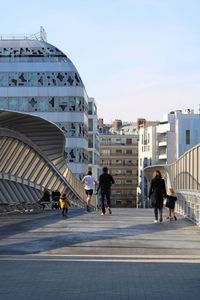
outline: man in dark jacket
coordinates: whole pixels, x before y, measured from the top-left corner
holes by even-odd
[[[101,197],[102,215],[105,215],[105,203],[104,205],[105,197],[106,197],[109,214],[112,214],[111,205],[110,194],[111,196],[111,187],[115,182],[112,176],[113,175],[108,174],[108,169],[109,168],[105,167],[103,169],[103,174],[100,175],[99,180],[99,184],[97,189],[97,193],[100,189]]]

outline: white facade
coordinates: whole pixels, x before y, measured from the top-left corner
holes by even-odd
[[[145,177],[143,172],[144,168],[153,164],[155,164],[156,160],[156,126],[152,126],[148,127],[143,126],[139,128],[138,135],[139,138],[138,143],[138,178],[137,199],[137,207],[146,207],[147,205],[148,196],[147,198],[148,193],[147,188],[147,181]]]
[[[174,112],[168,113],[166,122],[161,122],[157,127],[157,137],[156,135],[157,143],[157,164],[170,164],[174,162],[182,155],[187,151],[200,142],[200,114],[195,114],[193,110],[189,110],[182,111],[178,110]]]
[[[99,137],[98,124],[97,107],[94,98],[89,97],[88,102],[88,170],[89,168],[96,179],[97,180],[98,180],[100,173],[100,155],[99,150],[100,152]]]
[[[88,118],[87,114],[88,106],[88,97],[83,83],[78,72],[73,64],[67,56],[54,46],[42,39],[43,35],[38,39],[8,39],[0,40],[0,109],[7,110],[24,112],[39,116],[57,124],[63,131],[66,137],[65,152],[65,156],[66,162],[73,173],[80,177],[86,173],[88,161],[88,143],[87,139],[88,123]]]
[[[160,165],[171,164],[187,151],[196,145],[200,143],[200,115],[193,112],[193,110],[188,110],[182,111],[178,111],[172,112],[167,115],[164,122],[160,122],[157,126],[143,127],[139,128],[139,147],[138,151],[139,155],[138,160],[139,160],[138,167],[138,206],[148,207],[148,184],[144,176],[143,171],[144,168],[151,165]]]

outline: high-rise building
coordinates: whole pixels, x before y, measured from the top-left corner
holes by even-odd
[[[57,47],[47,43],[46,34],[42,26],[39,36],[23,37],[18,37],[1,36],[0,41],[0,109],[12,111],[26,112],[43,118],[56,124],[62,129],[66,137],[65,150],[65,160],[72,172],[80,177],[87,172],[88,156],[88,97],[84,85],[78,72],[71,60],[60,50]]]

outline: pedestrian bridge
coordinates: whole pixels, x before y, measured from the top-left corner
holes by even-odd
[[[88,213],[83,209],[74,208],[70,210],[67,218],[62,217],[60,210],[56,211],[47,210],[35,213],[12,213],[1,215],[0,222],[1,229],[0,250],[0,255],[30,255],[54,257],[58,256],[62,256],[69,260],[73,255],[73,259],[85,260],[86,259],[107,259],[111,260],[115,259],[120,260],[150,260],[155,261],[159,259],[165,261],[189,261],[200,262],[200,254],[199,227],[186,218],[178,215],[178,221],[170,221],[166,219],[166,210],[164,213],[164,221],[161,223],[154,224],[154,218],[153,209],[122,209],[118,208],[114,209],[112,215],[107,214],[103,217],[100,211],[95,211]]]
[[[65,161],[64,152],[65,138],[62,130],[54,124],[43,119],[32,115],[2,110],[0,113],[0,211],[6,211],[33,206],[42,196],[44,190],[53,191],[65,192],[74,207],[85,207],[85,195],[82,183],[75,176],[69,169]],[[179,214],[191,220],[196,224],[200,225],[200,145],[196,145],[182,156],[173,165],[165,165],[151,166],[144,169],[145,175],[150,181],[153,170],[159,169],[165,177],[167,186],[175,188],[178,197],[177,206],[177,210]],[[93,198],[93,205],[95,204],[94,197]]]

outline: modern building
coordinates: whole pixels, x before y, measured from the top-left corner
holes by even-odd
[[[146,207],[148,204],[148,199],[147,194],[148,196],[147,185],[147,180],[145,176],[143,171],[145,167],[149,166],[156,163],[156,138],[155,140],[156,132],[156,126],[159,122],[146,122],[145,120],[145,122],[139,125],[138,136],[138,178],[137,199],[137,207]],[[150,125],[152,126],[147,126]]]
[[[98,179],[100,174],[100,155],[99,150],[100,152],[99,139],[98,118],[97,113],[97,108],[96,103],[94,99],[90,97],[88,100],[88,169],[90,169],[95,178]]]
[[[138,181],[138,205],[143,207],[148,206],[148,185],[143,173],[143,169],[148,166],[155,165],[168,165],[174,163],[181,156],[187,151],[199,143],[200,143],[200,114],[194,113],[194,110],[188,109],[183,111],[179,110],[171,112],[164,117],[164,121],[159,123],[152,126],[140,126],[139,133],[139,168],[138,172],[139,176]]]
[[[82,183],[74,175],[69,169],[65,161],[64,151],[65,139],[63,131],[56,125],[42,118],[28,114],[1,110],[0,113],[0,200],[0,211],[8,211],[16,209],[23,210],[28,208],[31,209],[38,207],[38,200],[40,200],[45,190],[47,190],[51,193],[57,191],[61,193],[65,192],[72,205],[81,207],[85,207],[85,194]]]
[[[135,127],[130,130],[131,134],[124,134],[122,122],[115,122],[109,126],[107,125],[103,126],[102,119],[100,125],[100,150],[101,166],[107,166],[110,174],[114,177],[115,183],[112,187],[112,192],[111,196],[112,206],[117,207],[136,207],[136,194],[137,182],[138,160],[138,149],[137,138],[138,138]],[[116,128],[116,123],[118,125]]]
[[[47,43],[46,34],[43,28],[41,27],[39,35],[28,37],[7,37],[1,36],[0,43],[0,109],[27,113],[41,117],[59,126],[63,131],[66,137],[65,148],[65,159],[70,169],[78,178],[83,176],[87,172],[88,158],[88,97],[84,85],[78,72],[71,60],[60,50],[55,46]]]

